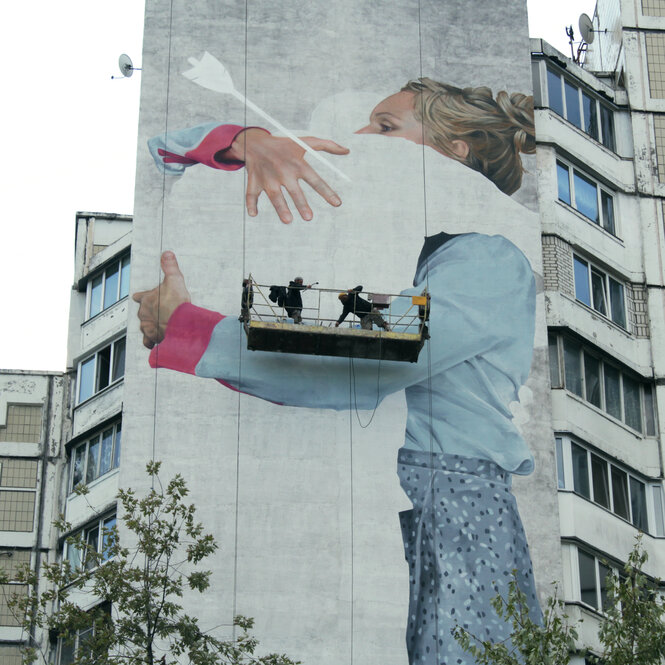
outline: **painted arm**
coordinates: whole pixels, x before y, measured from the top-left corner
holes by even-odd
[[[454,240],[430,262],[429,287],[431,295],[430,348],[423,350],[417,363],[353,359],[353,374],[358,408],[370,409],[386,395],[427,380],[458,364],[491,356],[491,361],[519,387],[528,375],[533,338],[535,289],[530,266],[522,254],[505,239],[474,234]],[[169,313],[162,313],[161,318],[166,324],[156,326],[142,302],[155,290],[133,296],[142,304],[139,313],[145,344],[151,348],[161,341],[150,353],[151,367],[171,369],[217,380],[229,387],[273,402],[296,406],[338,409],[350,409],[349,394],[350,359],[344,358],[247,351],[243,328],[232,318],[189,304],[188,296]],[[424,283],[402,293],[408,296],[421,294]],[[166,291],[155,302],[170,301]],[[162,288],[173,275],[166,270]],[[157,335],[148,334],[156,327]]]
[[[157,167],[164,173],[171,175],[182,175],[187,168],[196,164],[203,164],[216,169],[231,171],[240,169],[244,166],[244,162],[234,156],[226,155],[239,135],[251,129],[257,129],[263,132],[267,130],[230,124],[206,123],[195,127],[173,131],[154,137],[148,141],[148,147]]]
[[[265,192],[283,223],[290,223],[293,218],[281,187],[286,189],[303,219],[310,220],[314,216],[298,181],[303,180],[332,206],[341,206],[341,199],[304,159],[305,151],[290,139],[272,136],[267,130],[257,127],[242,127],[238,125],[208,123],[187,129],[177,130],[154,137],[148,141],[148,147],[157,166],[162,172],[173,175],[182,175],[187,168],[196,164],[202,164],[221,170],[232,171],[247,166],[246,206],[249,216],[258,215],[258,199],[261,193]],[[347,154],[349,150],[332,141],[313,137],[307,137],[302,140],[315,150],[337,155]]]

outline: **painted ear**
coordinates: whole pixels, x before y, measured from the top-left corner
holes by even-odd
[[[450,147],[453,154],[460,159],[464,160],[468,157],[470,150],[469,144],[465,141],[459,139],[453,140]]]

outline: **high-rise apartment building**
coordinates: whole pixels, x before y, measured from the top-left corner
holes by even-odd
[[[662,442],[665,422],[663,380],[665,371],[663,234],[662,131],[665,93],[660,85],[663,63],[658,44],[665,43],[665,2],[623,2],[599,0],[593,20],[594,31],[581,67],[539,40],[532,40],[540,206],[552,393],[552,416],[556,445],[564,597],[572,617],[584,617],[581,639],[591,644],[605,597],[605,578],[609,570],[619,568],[639,531],[650,558],[647,572],[660,579],[665,563]]]
[[[28,589],[16,581],[16,573],[20,567],[29,566],[45,584],[40,574],[43,564],[55,561],[59,533],[51,526],[59,511],[59,492],[62,475],[61,443],[68,429],[68,377],[62,373],[2,370],[0,374],[0,568],[7,576],[9,583],[0,586],[0,662],[7,665],[21,665],[21,647],[31,640],[41,644],[48,643],[47,635],[35,627],[28,636],[22,631],[21,621],[7,603],[12,594],[24,594]]]
[[[144,462],[159,458],[166,474],[183,473],[202,520],[222,546],[212,561],[212,589],[202,598],[185,598],[186,607],[221,635],[231,635],[235,612],[256,617],[257,635],[266,649],[286,652],[306,662],[415,662],[428,629],[436,638],[421,662],[458,663],[444,629],[451,616],[478,630],[467,616],[484,613],[483,600],[457,602],[455,596],[503,574],[492,553],[511,494],[482,494],[496,480],[474,470],[475,496],[462,494],[416,515],[419,474],[426,478],[425,504],[456,477],[450,466],[449,442],[466,446],[457,455],[498,465],[502,484],[512,475],[541,600],[556,580],[571,617],[582,618],[580,643],[594,645],[609,570],[620,568],[639,532],[649,557],[647,574],[660,578],[665,565],[665,507],[662,446],[665,418],[665,0],[598,0],[594,38],[578,64],[539,39],[527,41],[524,3],[436,3],[377,5],[340,0],[336,10],[288,1],[278,11],[268,3],[226,2],[217,14],[156,0],[147,3],[135,217],[79,212],[76,221],[76,273],[71,305],[67,376],[3,372],[0,438],[0,502],[7,507],[0,549],[38,565],[40,556],[81,564],[80,555],[47,525],[59,510],[88,543],[104,552],[103,528],[115,524],[117,487],[145,487]],[[416,363],[248,351],[241,310],[242,278],[254,280],[253,320],[278,312],[277,329],[291,340],[297,324],[265,297],[269,285],[319,281],[323,291],[302,291],[304,328],[332,328],[342,310],[336,296],[360,281],[370,293],[398,293],[408,286],[420,252],[412,296],[431,294],[431,336]],[[465,162],[464,146],[453,142],[443,158],[423,134],[405,141],[403,109],[385,105],[407,80],[422,76],[473,89],[460,103],[485,94],[480,87],[534,95],[536,148],[521,158],[527,172],[514,187]],[[232,150],[243,126],[273,128],[274,118],[299,134],[333,138],[352,149],[349,155],[320,152],[327,164],[309,163],[342,198],[342,207],[330,206],[302,185],[315,219],[284,226],[264,195],[257,220],[246,213],[244,187],[256,188],[257,173]],[[175,309],[167,338],[148,355],[128,293],[138,291],[158,285],[160,253],[174,250],[192,302]],[[521,298],[533,298],[536,320],[530,377],[512,371],[523,310],[514,307]],[[210,71],[180,75],[212,53],[214,77],[225,67],[240,94],[220,95],[213,85],[196,86]],[[531,292],[511,277],[513,244],[530,263],[536,281]],[[56,665],[70,663],[78,643],[48,645]],[[25,637],[2,625],[0,647],[12,655]],[[492,37],[469,53],[463,37],[468,28]],[[392,310],[382,310],[396,335],[413,333]],[[520,94],[500,100],[512,119],[521,115]],[[414,454],[444,465],[406,472]],[[435,575],[426,583],[425,562],[431,543]],[[331,197],[306,169],[298,176]],[[514,243],[491,251],[494,233]],[[91,489],[85,499],[72,491],[81,482]],[[436,270],[455,265],[441,286]],[[403,496],[395,479],[394,460],[398,456]],[[431,589],[408,591],[416,578]],[[463,249],[473,231],[477,249]],[[398,453],[405,421],[407,446]]]
[[[81,553],[67,545],[66,538],[82,531],[87,544],[103,549],[102,528],[115,525],[115,501],[122,432],[122,377],[124,373],[124,342],[127,319],[131,217],[113,214],[77,213],[75,231],[75,274],[71,300],[66,373],[3,370],[0,374],[0,565],[11,580],[18,567],[28,564],[39,574],[44,563],[52,563],[66,559],[78,566]],[[69,664],[78,645],[67,645],[35,626],[27,635],[20,620],[6,604],[13,592],[25,593],[25,587],[14,582],[4,586],[0,598],[0,662],[9,665],[20,665],[20,646],[28,644],[36,645],[50,662]],[[71,525],[71,531],[63,534],[52,526],[61,514]],[[90,491],[85,497],[72,493],[75,485],[86,484]],[[40,592],[49,584],[40,573]]]

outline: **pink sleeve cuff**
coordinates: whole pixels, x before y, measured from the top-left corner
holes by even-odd
[[[224,154],[231,146],[237,136],[248,129],[264,129],[257,127],[244,127],[237,125],[228,124],[216,127],[209,132],[197,147],[185,153],[184,158],[194,163],[200,163],[220,170],[233,171],[242,168],[244,164],[243,160],[225,159]]]
[[[168,322],[164,340],[151,350],[149,358],[150,366],[154,368],[165,368],[195,375],[195,369],[208,346],[215,326],[225,317],[218,313],[195,306],[189,303],[184,303],[175,310]]]

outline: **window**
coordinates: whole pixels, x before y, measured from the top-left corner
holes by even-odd
[[[21,625],[21,617],[17,616],[9,606],[8,602],[12,597],[19,596],[25,596],[27,593],[27,586],[18,582],[17,575],[19,569],[30,564],[30,550],[13,550],[5,549],[0,551],[0,571],[7,575],[10,583],[0,585],[0,626],[17,626]],[[3,664],[5,661],[0,659]]]
[[[589,500],[607,509],[644,532],[661,537],[665,536],[665,522],[662,484],[650,482],[645,478],[581,444],[566,437],[556,437],[557,466],[559,477],[559,488],[571,490]],[[572,480],[565,475],[566,468],[572,469]],[[651,510],[653,517],[649,517]]]
[[[665,503],[663,495],[663,486],[659,484],[657,485],[653,485],[651,489],[652,490],[654,507],[654,518],[655,524],[654,535],[658,537],[665,537]]]
[[[76,658],[84,656],[86,645],[92,637],[99,636],[99,631],[109,627],[111,623],[111,607],[109,603],[104,603],[88,611],[89,619],[89,625],[83,628],[77,630],[67,638],[61,638],[59,641],[58,665],[70,665],[75,662]]]
[[[596,350],[586,346],[571,337],[559,334],[551,333],[549,337],[550,361],[550,380],[553,388],[564,388],[585,400],[638,432],[647,436],[655,436],[656,432],[654,392],[652,385],[624,371],[606,359]],[[563,376],[558,368],[563,367]]]
[[[563,460],[563,443],[561,437],[556,437],[555,441],[556,447],[557,472],[558,486],[559,489],[565,489],[566,485],[566,481],[565,468]]]
[[[33,530],[37,481],[38,464],[36,460],[7,458],[3,456],[0,460],[0,531],[29,532]]]
[[[598,455],[585,449],[576,443],[571,442],[571,456],[573,463],[573,488],[575,492],[613,512],[617,515],[629,521],[640,530],[648,532],[648,525],[646,503],[646,484],[632,475]]]
[[[41,438],[42,420],[42,405],[30,405],[8,404],[7,411],[6,426],[0,428],[0,442],[12,441],[13,442],[39,442]]]
[[[0,644],[0,662],[4,665],[23,665],[23,658],[21,649],[18,645],[4,644]]]
[[[611,150],[615,150],[613,115],[612,109],[597,98],[560,74],[548,68],[547,73],[547,83],[549,102],[549,107],[558,114],[599,142]]]
[[[559,363],[558,340],[556,335],[548,335],[548,353],[550,372],[550,382],[552,388],[558,388],[562,386],[561,373],[561,369]]]
[[[604,188],[593,179],[565,162],[557,160],[558,199],[575,209],[596,224],[600,226],[613,235],[616,235],[614,204],[614,196],[610,191]]]
[[[592,308],[602,315],[610,319],[615,323],[625,329],[626,325],[626,310],[623,284],[614,279],[582,258],[574,255],[574,271],[575,295],[577,300]]]
[[[83,568],[87,570],[94,568],[96,563],[96,557],[87,556],[90,551],[101,555],[101,562],[109,558],[108,550],[114,538],[116,523],[116,515],[112,514],[104,517],[71,534],[66,540],[64,547],[64,558],[70,565],[73,570],[79,570]],[[71,541],[76,538],[76,542]]]
[[[129,289],[130,256],[128,255],[112,263],[103,271],[88,281],[88,307],[87,314],[89,319],[128,295]]]
[[[80,363],[78,379],[78,403],[82,402],[120,379],[124,376],[125,352],[125,338],[121,338]]]
[[[80,484],[88,484],[119,466],[121,443],[121,421],[104,429],[82,443],[76,445],[71,451],[70,468],[70,493]]]
[[[582,550],[578,549],[578,564],[580,591],[580,600],[584,603],[600,611],[607,607],[607,577],[614,570],[602,562],[596,557]]]

